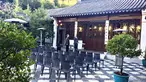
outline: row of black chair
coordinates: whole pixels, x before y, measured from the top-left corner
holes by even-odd
[[[92,52],[78,51],[72,51],[66,52],[60,51],[56,51],[52,49],[50,49],[39,47],[41,48],[33,49],[32,58],[36,63],[36,68],[38,64],[40,64],[42,68],[42,74],[43,76],[44,67],[47,67],[51,69],[49,69],[50,71],[50,75],[52,72],[52,70],[56,70],[57,72],[58,77],[58,81],[59,81],[61,73],[62,72],[64,72],[67,79],[68,81],[71,71],[74,76],[74,80],[76,77],[76,72],[78,72],[81,76],[81,67],[83,71],[85,67],[88,75],[89,67],[89,65],[92,65],[92,67],[95,67],[95,71],[97,67],[97,63],[99,63],[99,68],[100,66],[101,61],[104,66],[104,60],[102,59],[100,59],[100,55],[99,53],[95,53],[93,54]]]

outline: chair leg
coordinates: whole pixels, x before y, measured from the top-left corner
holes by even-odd
[[[93,62],[92,64],[92,69],[93,67]]]
[[[76,70],[73,72],[75,72],[74,75],[74,82],[76,78]]]
[[[49,70],[49,74],[50,74],[49,78],[51,78],[52,69],[50,67]]]
[[[58,82],[59,82],[60,77],[61,73],[61,71],[60,69],[58,76]]]
[[[104,66],[104,60],[103,62],[103,68]]]
[[[35,72],[37,68],[37,63],[35,63],[34,68]]]
[[[86,70],[88,76],[89,67],[89,64],[88,64]]]
[[[43,75],[44,67],[44,65],[42,65],[41,68],[41,77]]]
[[[100,66],[101,62],[99,60],[99,68],[100,70]]]
[[[69,82],[69,80],[70,72],[67,72],[67,82]]]
[[[57,77],[59,74],[59,70],[57,70]]]

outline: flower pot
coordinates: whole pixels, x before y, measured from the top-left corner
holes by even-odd
[[[142,62],[143,66],[146,67],[146,59],[143,59]]]
[[[120,72],[114,72],[114,82],[128,82],[129,78],[129,75],[125,73],[124,72],[121,76],[119,73]]]

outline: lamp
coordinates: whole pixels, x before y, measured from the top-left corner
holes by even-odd
[[[139,24],[136,28],[136,32],[140,32],[141,28]]]
[[[102,27],[98,27],[100,28],[97,30],[102,31]]]
[[[46,29],[44,28],[39,28],[36,30],[40,30],[40,46],[42,46],[42,31]]]
[[[133,23],[130,27],[130,31],[133,32],[134,27],[135,28]]]
[[[81,27],[79,27],[79,32],[82,32],[83,30],[83,28]]]
[[[112,26],[109,26],[109,31],[113,30],[112,29]]]
[[[97,29],[97,26],[94,26],[94,29]]]

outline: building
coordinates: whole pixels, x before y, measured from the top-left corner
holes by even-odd
[[[115,34],[113,31],[113,30],[118,28],[127,29],[129,34],[130,34],[138,40],[139,44],[139,48],[140,48],[144,50],[146,46],[146,0],[78,0],[78,3],[73,6],[65,8],[57,9],[50,11],[50,16],[53,17],[54,21],[54,28],[55,36],[53,46],[56,47],[56,44],[59,43],[63,43],[63,42],[65,38],[66,34],[70,34],[70,39],[73,39],[75,35],[76,36],[81,40],[82,40],[84,44],[85,42],[84,49],[88,50],[101,51],[105,51],[105,44],[106,46],[108,40],[112,38]]]

